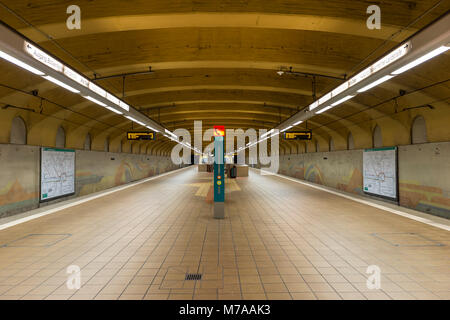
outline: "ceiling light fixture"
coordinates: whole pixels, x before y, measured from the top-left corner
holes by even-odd
[[[384,82],[389,80],[395,76],[387,75],[383,77],[362,88],[357,91],[358,93],[364,92]]]
[[[122,115],[123,113],[111,107],[107,106],[104,107],[108,109],[111,111],[112,111],[117,114]]]
[[[46,74],[45,73],[21,61],[2,51],[0,51],[0,57],[22,68],[35,74],[40,76],[44,76]]]
[[[397,75],[402,73],[418,65],[435,57],[440,54],[445,52],[450,49],[450,47],[446,45],[444,45],[424,55],[419,58],[392,72],[392,74]]]
[[[80,91],[58,80],[50,76],[43,76],[43,78],[52,82],[57,85],[66,89],[74,93],[80,93]]]
[[[316,112],[316,114],[320,114],[332,108],[334,106],[329,105],[331,106],[328,106]]]
[[[83,97],[103,107],[104,107],[108,106],[104,103],[90,96],[85,96]]]
[[[354,97],[356,95],[349,95],[331,104],[331,108],[332,107],[336,106]]]

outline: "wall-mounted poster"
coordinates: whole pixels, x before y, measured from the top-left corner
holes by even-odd
[[[40,192],[40,201],[48,201],[60,197],[75,194],[75,150],[49,148],[43,147],[41,150],[41,159]]]
[[[397,196],[397,147],[387,147],[385,148],[365,149],[363,153],[363,189],[365,193],[384,197],[396,200]]]

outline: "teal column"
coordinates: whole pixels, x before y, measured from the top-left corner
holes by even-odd
[[[225,190],[224,163],[224,136],[216,136],[214,142],[214,210],[214,218],[220,219],[224,219],[224,212]]]

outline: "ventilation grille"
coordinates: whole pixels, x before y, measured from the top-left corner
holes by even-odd
[[[187,275],[186,273],[185,280],[201,280],[202,276],[202,274],[194,274],[188,273]]]

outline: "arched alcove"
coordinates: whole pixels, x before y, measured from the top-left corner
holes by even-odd
[[[378,148],[383,146],[382,138],[382,134],[381,129],[377,124],[373,131],[373,147]]]
[[[316,152],[320,152],[320,146],[319,141],[316,140],[315,145]]]
[[[84,144],[84,150],[91,150],[91,137],[89,133],[86,136]]]
[[[65,148],[66,141],[66,137],[65,130],[60,126],[59,128],[58,126],[56,137],[55,146],[58,148]]]
[[[428,142],[427,135],[426,124],[425,119],[421,116],[417,116],[414,120],[412,124],[411,131],[411,140],[412,144],[417,144],[424,143]]]
[[[105,152],[109,152],[109,139],[108,136],[105,140],[104,145],[104,150]]]
[[[15,117],[12,122],[10,136],[10,143],[13,144],[26,144],[27,142],[27,131],[26,126],[24,120],[20,117]]]
[[[354,141],[352,133],[351,132],[348,134],[347,141],[347,149],[349,150],[353,150],[354,148]]]
[[[334,141],[332,137],[330,137],[329,144],[329,151],[334,151],[335,149]]]

